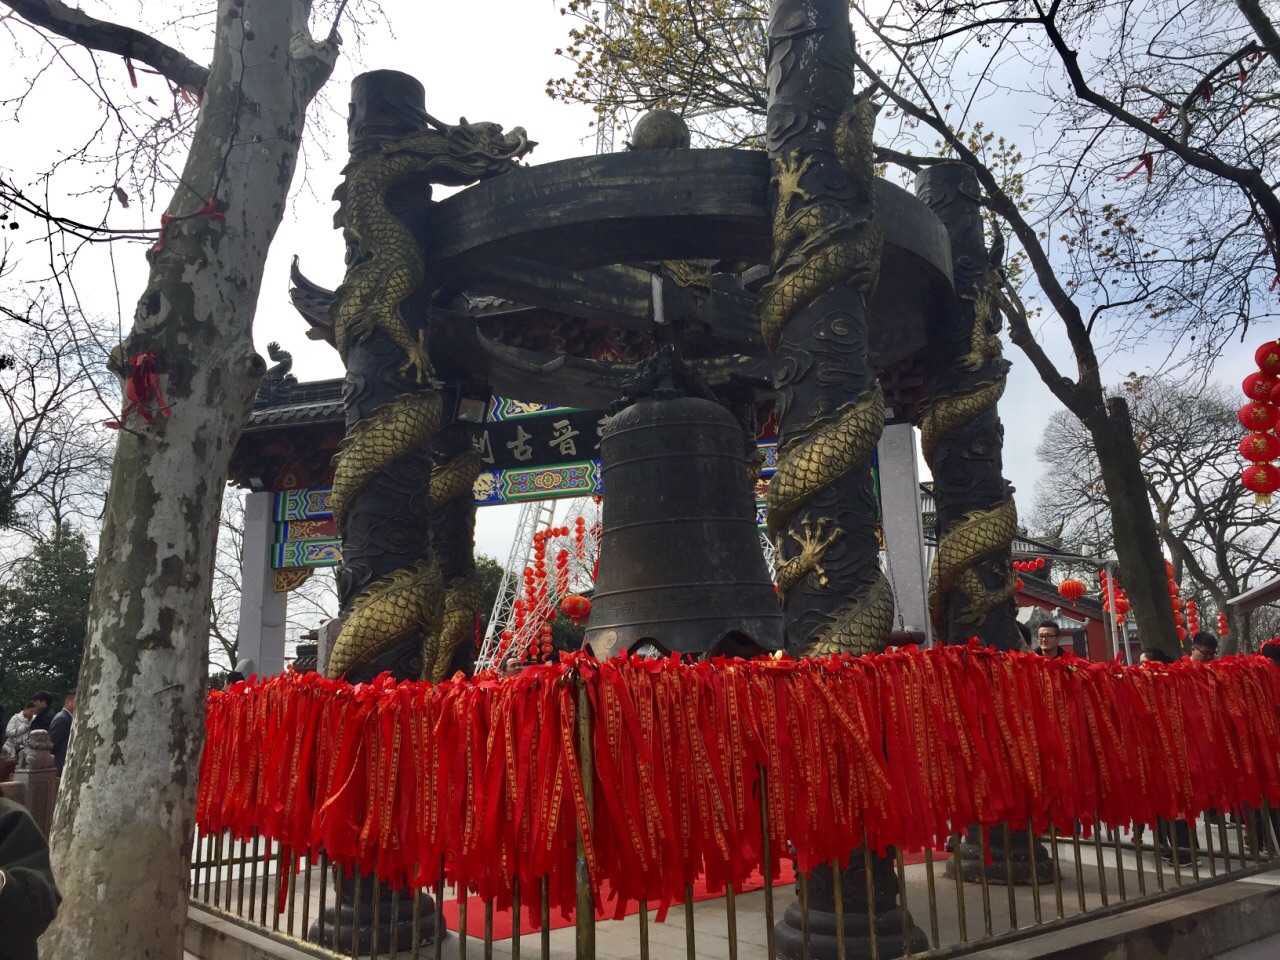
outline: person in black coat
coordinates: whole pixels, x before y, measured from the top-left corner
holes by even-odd
[[[53,754],[59,776],[62,775],[72,728],[76,703],[76,691],[72,690],[65,695],[63,707],[55,716],[50,724],[48,731],[53,744]]]
[[[13,960],[37,960],[37,939],[54,919],[61,898],[51,870],[47,841],[25,807],[0,796],[0,931],[4,931],[0,955]]]
[[[33,694],[32,699],[37,704],[37,711],[31,725],[31,730],[48,730],[51,722],[58,712],[58,708],[53,706],[54,698],[52,693],[44,691]]]

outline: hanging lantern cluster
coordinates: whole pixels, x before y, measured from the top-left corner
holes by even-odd
[[[1219,612],[1218,617],[1218,633],[1220,637],[1227,637],[1230,631],[1229,620],[1227,613],[1223,612]]]
[[[1060,595],[1070,603],[1074,603],[1082,597],[1087,591],[1087,586],[1083,581],[1074,578],[1070,578],[1062,581],[1058,586],[1058,591]]]
[[[571,523],[542,529],[534,533],[531,562],[521,573],[522,582],[512,607],[512,618],[507,628],[498,635],[495,647],[485,658],[485,664],[495,665],[514,655],[517,659],[536,662],[549,656],[554,650],[552,628],[558,613],[562,612],[578,627],[583,626],[590,612],[590,601],[578,594],[591,587],[598,558],[600,524],[578,514]]]
[[[1014,561],[1014,569],[1020,573],[1028,573],[1034,570],[1043,570],[1044,566],[1044,557],[1037,557],[1026,561]],[[1018,576],[1018,590],[1023,589],[1023,579]]]
[[[553,650],[552,623],[556,616],[556,599],[568,592],[570,583],[569,568],[570,550],[563,546],[556,551],[550,569],[548,569],[548,548],[551,540],[569,535],[570,527],[549,528],[535,532],[533,540],[533,563],[522,571],[523,585],[513,605],[512,628],[503,630],[496,653],[496,661],[501,662],[511,650],[519,651],[520,659],[535,661],[550,654]]]
[[[1118,627],[1122,627],[1125,622],[1126,616],[1130,609],[1130,603],[1124,590],[1117,580],[1110,580],[1105,569],[1099,572],[1100,591],[1102,596],[1104,612],[1113,614]]]
[[[1186,630],[1190,636],[1194,636],[1200,632],[1200,626],[1198,606],[1195,600],[1187,600],[1184,609],[1186,621]]]
[[[1173,616],[1179,641],[1184,641],[1189,634],[1194,634],[1195,630],[1191,629],[1184,612],[1187,602],[1182,598],[1180,585],[1175,579],[1176,572],[1173,564],[1166,560],[1164,564]]]
[[[1242,457],[1251,463],[1242,470],[1243,486],[1255,494],[1255,503],[1268,506],[1272,494],[1280,487],[1280,468],[1273,461],[1280,459],[1280,437],[1274,431],[1280,419],[1280,341],[1270,341],[1259,347],[1255,353],[1255,359],[1258,369],[1244,378],[1242,388],[1248,401],[1238,411],[1239,422],[1249,432],[1241,442],[1239,449]]]

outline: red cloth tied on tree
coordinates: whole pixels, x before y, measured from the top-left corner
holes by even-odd
[[[536,924],[546,875],[551,908],[573,912],[578,835],[597,903],[606,888],[616,900],[602,907],[618,916],[635,900],[658,902],[660,916],[699,878],[712,890],[742,885],[757,869],[773,878],[785,856],[805,870],[846,856],[861,844],[916,852],[974,824],[1066,829],[1197,816],[1203,809],[1280,804],[1280,671],[1262,656],[1135,666],[1002,653],[973,645],[923,650],[908,648],[861,658],[718,660],[703,663],[627,658],[598,662],[582,654],[527,668],[512,679],[456,678],[437,685],[393,682],[388,675],[358,686],[292,673],[210,694],[197,809],[200,829],[246,839],[256,832],[280,844],[286,862],[319,854],[397,886],[453,883],[509,909],[514,884]],[[590,712],[591,782],[583,778],[578,689],[584,689]],[[767,805],[770,858],[763,864],[762,804]]]
[[[130,414],[135,413],[148,424],[154,424],[158,415],[169,417],[172,409],[166,404],[160,384],[157,358],[154,352],[148,350],[139,353],[129,359],[124,390],[127,402],[118,421],[108,421],[103,425],[112,429],[121,429]]]

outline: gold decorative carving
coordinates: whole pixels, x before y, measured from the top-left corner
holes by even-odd
[[[328,676],[340,677],[353,666],[366,661],[416,635],[424,637],[432,635],[438,627],[443,591],[441,573],[437,562],[420,560],[412,567],[399,570],[369,587],[355,602],[335,643],[328,666]]]
[[[287,593],[296,589],[309,579],[313,572],[313,568],[304,568],[292,567],[273,570],[274,577],[273,590],[278,593]]]

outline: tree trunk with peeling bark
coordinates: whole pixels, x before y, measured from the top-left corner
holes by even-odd
[[[1127,402],[1122,397],[1098,398],[1097,414],[1078,415],[1092,436],[1107,498],[1110,504],[1115,551],[1120,567],[1120,579],[1131,606],[1132,618],[1138,626],[1142,647],[1159,647],[1176,660],[1184,654],[1174,624],[1167,577],[1158,529],[1150,504],[1140,453],[1135,440]]]
[[[212,577],[220,501],[232,450],[246,420],[265,364],[252,347],[252,324],[269,246],[282,217],[297,159],[307,105],[332,70],[337,45],[312,42],[307,26],[311,3],[300,0],[224,0],[218,4],[217,38],[190,154],[151,261],[150,280],[138,304],[133,330],[112,357],[123,377],[139,354],[153,352],[167,411],[150,423],[136,410],[122,418],[99,550],[75,725],[52,833],[54,866],[63,897],[59,918],[42,941],[43,955],[80,960],[118,960],[123,957],[177,958],[182,955],[198,764],[202,746]],[[77,42],[95,46],[81,22]]]

